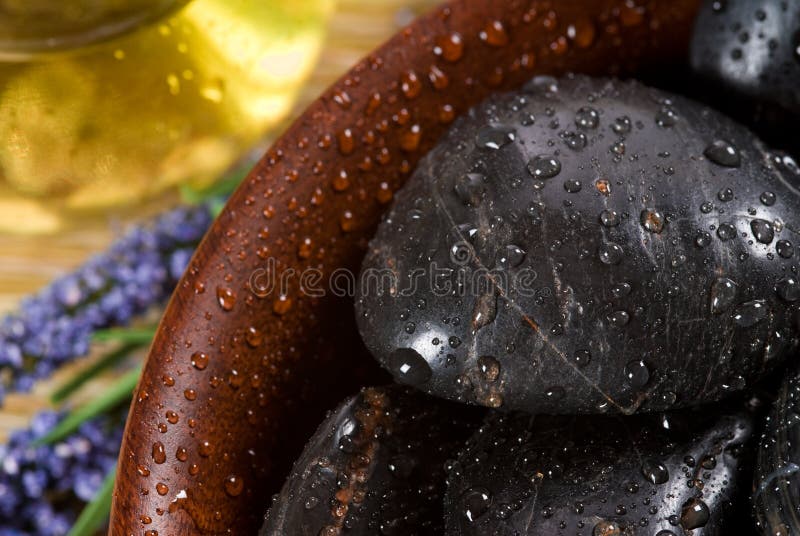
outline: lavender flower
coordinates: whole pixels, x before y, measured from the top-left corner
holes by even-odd
[[[118,411],[83,423],[76,433],[53,445],[32,446],[33,442],[43,437],[64,417],[63,413],[44,411],[34,417],[29,428],[13,433],[8,443],[0,447],[0,535],[61,536],[69,531],[81,504],[92,499],[100,487],[106,474],[115,466],[122,435],[124,415]]]
[[[212,221],[211,202],[195,206],[181,207],[161,215],[149,223],[131,229],[105,252],[94,257],[76,271],[53,282],[38,294],[23,300],[19,312],[0,320],[0,404],[5,390],[28,391],[36,381],[48,377],[61,365],[88,353],[92,333],[101,328],[126,325],[132,318],[168,297],[186,266],[194,249]]]

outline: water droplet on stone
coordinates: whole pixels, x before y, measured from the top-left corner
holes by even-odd
[[[723,188],[718,192],[717,196],[720,201],[725,202],[731,202],[734,198],[734,194],[732,188]]]
[[[524,260],[526,252],[516,245],[507,245],[498,252],[495,261],[497,266],[505,269],[519,266]]]
[[[643,387],[647,384],[650,378],[650,372],[646,364],[641,360],[634,360],[626,363],[624,370],[625,377],[631,386],[636,389]]]
[[[695,243],[698,247],[703,248],[711,244],[712,238],[709,232],[703,231],[698,231],[695,239]]]
[[[741,157],[739,152],[733,145],[726,141],[722,140],[715,140],[705,149],[704,154],[709,160],[721,166],[728,167],[739,167],[741,163]]]
[[[710,518],[710,512],[708,507],[705,502],[698,498],[691,498],[682,506],[680,520],[681,526],[686,530],[691,530],[705,526],[708,522]]]
[[[575,151],[579,151],[586,147],[588,141],[585,134],[578,132],[574,132],[571,131],[567,132],[563,132],[560,136],[568,147],[569,148]]]
[[[787,302],[791,303],[800,299],[800,283],[792,276],[781,281],[776,284],[776,291],[780,298]]]
[[[612,130],[617,134],[622,135],[626,134],[630,132],[632,128],[632,124],[630,119],[626,116],[622,116],[615,119],[611,126]]]
[[[626,150],[626,144],[622,141],[615,141],[610,147],[610,151],[615,154],[621,156],[625,154]]]
[[[619,216],[615,210],[606,209],[601,212],[599,218],[602,225],[606,227],[614,227],[620,224],[620,220]]]
[[[520,122],[522,126],[531,126],[535,124],[535,118],[534,114],[530,113],[523,113],[520,119]]]
[[[747,328],[755,325],[765,319],[769,312],[767,304],[764,300],[753,300],[739,305],[734,312],[733,319],[737,326]]]
[[[721,241],[728,241],[733,239],[737,236],[736,229],[732,224],[728,223],[721,223],[717,230],[717,235]]]
[[[486,513],[490,509],[492,502],[492,496],[486,488],[476,487],[467,490],[461,497],[462,509],[463,514],[469,522],[474,522]]]
[[[755,239],[762,244],[770,244],[774,238],[774,231],[771,223],[762,219],[755,219],[751,221],[751,230]]]
[[[535,157],[528,162],[527,169],[532,176],[539,179],[544,179],[551,178],[559,174],[561,170],[561,163],[555,156],[549,155],[540,155]]]
[[[575,365],[581,368],[585,367],[590,363],[591,359],[591,354],[589,350],[585,349],[580,349],[575,351],[573,355],[573,361]]]
[[[712,314],[719,314],[728,309],[733,305],[736,296],[737,286],[733,280],[725,277],[719,277],[712,283],[710,294],[710,305]]]
[[[611,293],[615,299],[619,299],[624,297],[630,294],[632,288],[630,284],[626,282],[616,284],[611,287]]]
[[[589,107],[582,107],[575,113],[575,123],[579,128],[586,129],[596,129],[599,123],[599,114],[596,109]]]
[[[794,253],[794,249],[792,243],[787,240],[779,240],[776,244],[776,251],[780,257],[787,259],[792,257]]]
[[[599,250],[599,257],[602,263],[609,265],[614,265],[619,264],[622,260],[624,253],[622,249],[619,245],[611,243],[604,243]]]
[[[657,485],[665,483],[669,480],[669,473],[667,467],[662,463],[651,458],[646,458],[642,464],[641,471],[643,476],[652,483]]]
[[[421,385],[429,381],[432,375],[431,368],[425,359],[415,350],[408,348],[402,348],[393,352],[389,357],[387,365],[390,371],[400,383],[416,386]]]
[[[640,215],[640,221],[643,227],[648,231],[652,233],[658,234],[663,231],[666,220],[664,214],[654,209],[644,209]]]
[[[766,206],[773,206],[776,201],[776,196],[773,192],[765,191],[761,193],[759,198],[762,204]]]
[[[663,128],[667,128],[671,127],[675,125],[678,119],[677,115],[671,107],[667,106],[663,106],[656,115],[655,120],[657,125]]]
[[[508,144],[513,142],[516,138],[516,130],[512,127],[501,125],[486,125],[481,127],[476,135],[475,142],[476,146],[481,149],[488,149],[497,150]]]
[[[571,179],[564,182],[564,189],[569,193],[577,193],[581,191],[582,186],[581,182],[575,179]]]
[[[623,310],[619,310],[613,312],[608,315],[607,320],[610,326],[617,329],[621,328],[625,326],[629,323],[630,317],[629,313]]]

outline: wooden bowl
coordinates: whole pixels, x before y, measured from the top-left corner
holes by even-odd
[[[328,409],[359,385],[385,379],[360,344],[354,325],[351,299],[331,293],[328,283],[333,275],[342,291],[356,273],[367,242],[389,201],[419,160],[455,118],[492,92],[516,88],[536,74],[557,74],[571,71],[595,74],[625,74],[647,65],[665,65],[684,56],[698,0],[451,0],[405,29],[359,63],[309,107],[267,153],[231,198],[203,241],[166,309],[131,407],[119,461],[110,532],[114,535],[255,534],[273,493],[278,490],[300,448]]]

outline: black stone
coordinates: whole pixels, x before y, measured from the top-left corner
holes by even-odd
[[[359,329],[368,348],[400,380],[437,396],[491,407],[560,414],[654,411],[718,400],[749,385],[780,363],[797,346],[796,303],[781,282],[796,273],[796,260],[784,245],[800,227],[800,192],[788,182],[787,155],[766,156],[762,144],[743,127],[720,114],[685,98],[630,82],[574,76],[549,85],[529,85],[528,93],[496,95],[458,121],[396,196],[395,203],[373,239],[364,262],[356,308]],[[596,128],[586,128],[587,146],[578,152],[570,149],[549,120],[525,126],[518,122],[521,112],[547,117],[570,129],[585,122],[585,107],[596,110]],[[516,130],[515,140],[496,150],[477,149],[473,139],[483,126],[499,124]],[[704,154],[717,141],[734,149],[739,160],[718,163]],[[462,180],[470,175],[480,177],[480,198],[463,195]],[[414,358],[413,374],[398,374],[398,356]],[[487,356],[498,364],[498,372],[487,378],[479,364]],[[563,187],[566,180],[579,180],[583,188],[572,193]],[[632,128],[620,138],[617,129],[622,116]],[[769,207],[760,201],[765,190],[771,193]],[[609,148],[624,142],[624,155]],[[574,359],[586,350],[592,359]],[[731,190],[722,203],[718,192]]]
[[[699,80],[687,81],[685,89],[690,93],[706,94],[702,97],[713,105],[735,114],[739,118],[752,125],[773,144],[786,148],[800,148],[800,138],[796,133],[800,125],[800,6],[800,2],[783,0],[705,0],[696,21],[691,44],[691,65]]]
[[[732,534],[753,534],[749,520],[741,520],[747,512],[749,469],[754,447],[750,413],[712,407],[655,416],[535,417],[522,414],[491,415],[469,442],[449,471],[445,508],[446,536],[497,535],[505,536],[644,535],[683,535],[702,536]],[[475,510],[475,489],[481,494],[480,509]]]
[[[773,408],[766,421],[759,445],[753,489],[753,505],[756,522],[763,535],[793,535],[800,534],[800,522],[797,517],[800,506],[800,374],[795,368],[782,384]]]
[[[445,489],[445,461],[455,456],[465,440],[476,428],[484,412],[435,399],[404,387],[394,386],[385,388],[368,388],[347,400],[329,415],[308,443],[279,495],[275,498],[260,534],[264,536],[318,536],[346,526],[345,534],[354,536],[375,534],[407,536],[441,534],[443,530],[442,502]]]

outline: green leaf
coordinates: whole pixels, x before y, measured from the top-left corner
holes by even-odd
[[[116,473],[116,463],[115,466],[109,471],[96,495],[84,508],[76,521],[70,530],[67,536],[92,536],[108,521],[110,514],[112,500],[112,496]]]
[[[224,199],[220,198],[216,198],[209,201],[209,210],[212,218],[216,219],[222,211],[226,203]]]
[[[123,402],[129,400],[138,381],[141,371],[141,365],[122,376],[100,396],[92,400],[68,414],[62,421],[47,434],[33,443],[34,446],[52,444],[68,436],[77,430],[81,424],[117,406]]]
[[[150,343],[154,337],[156,332],[156,326],[151,327],[135,328],[114,328],[96,331],[92,338],[93,342],[113,342],[132,343],[142,345]]]
[[[195,188],[189,185],[182,185],[180,189],[181,197],[184,203],[191,204],[200,204],[209,200],[220,197],[227,197],[235,190],[248,174],[253,165],[252,161],[247,163],[234,169],[220,180],[204,188]]]
[[[119,348],[105,354],[90,366],[73,376],[56,389],[51,395],[50,399],[53,404],[59,404],[68,398],[77,391],[87,382],[109,368],[114,366],[120,362],[134,350],[143,346],[143,344],[138,342],[131,342],[125,344]]]

